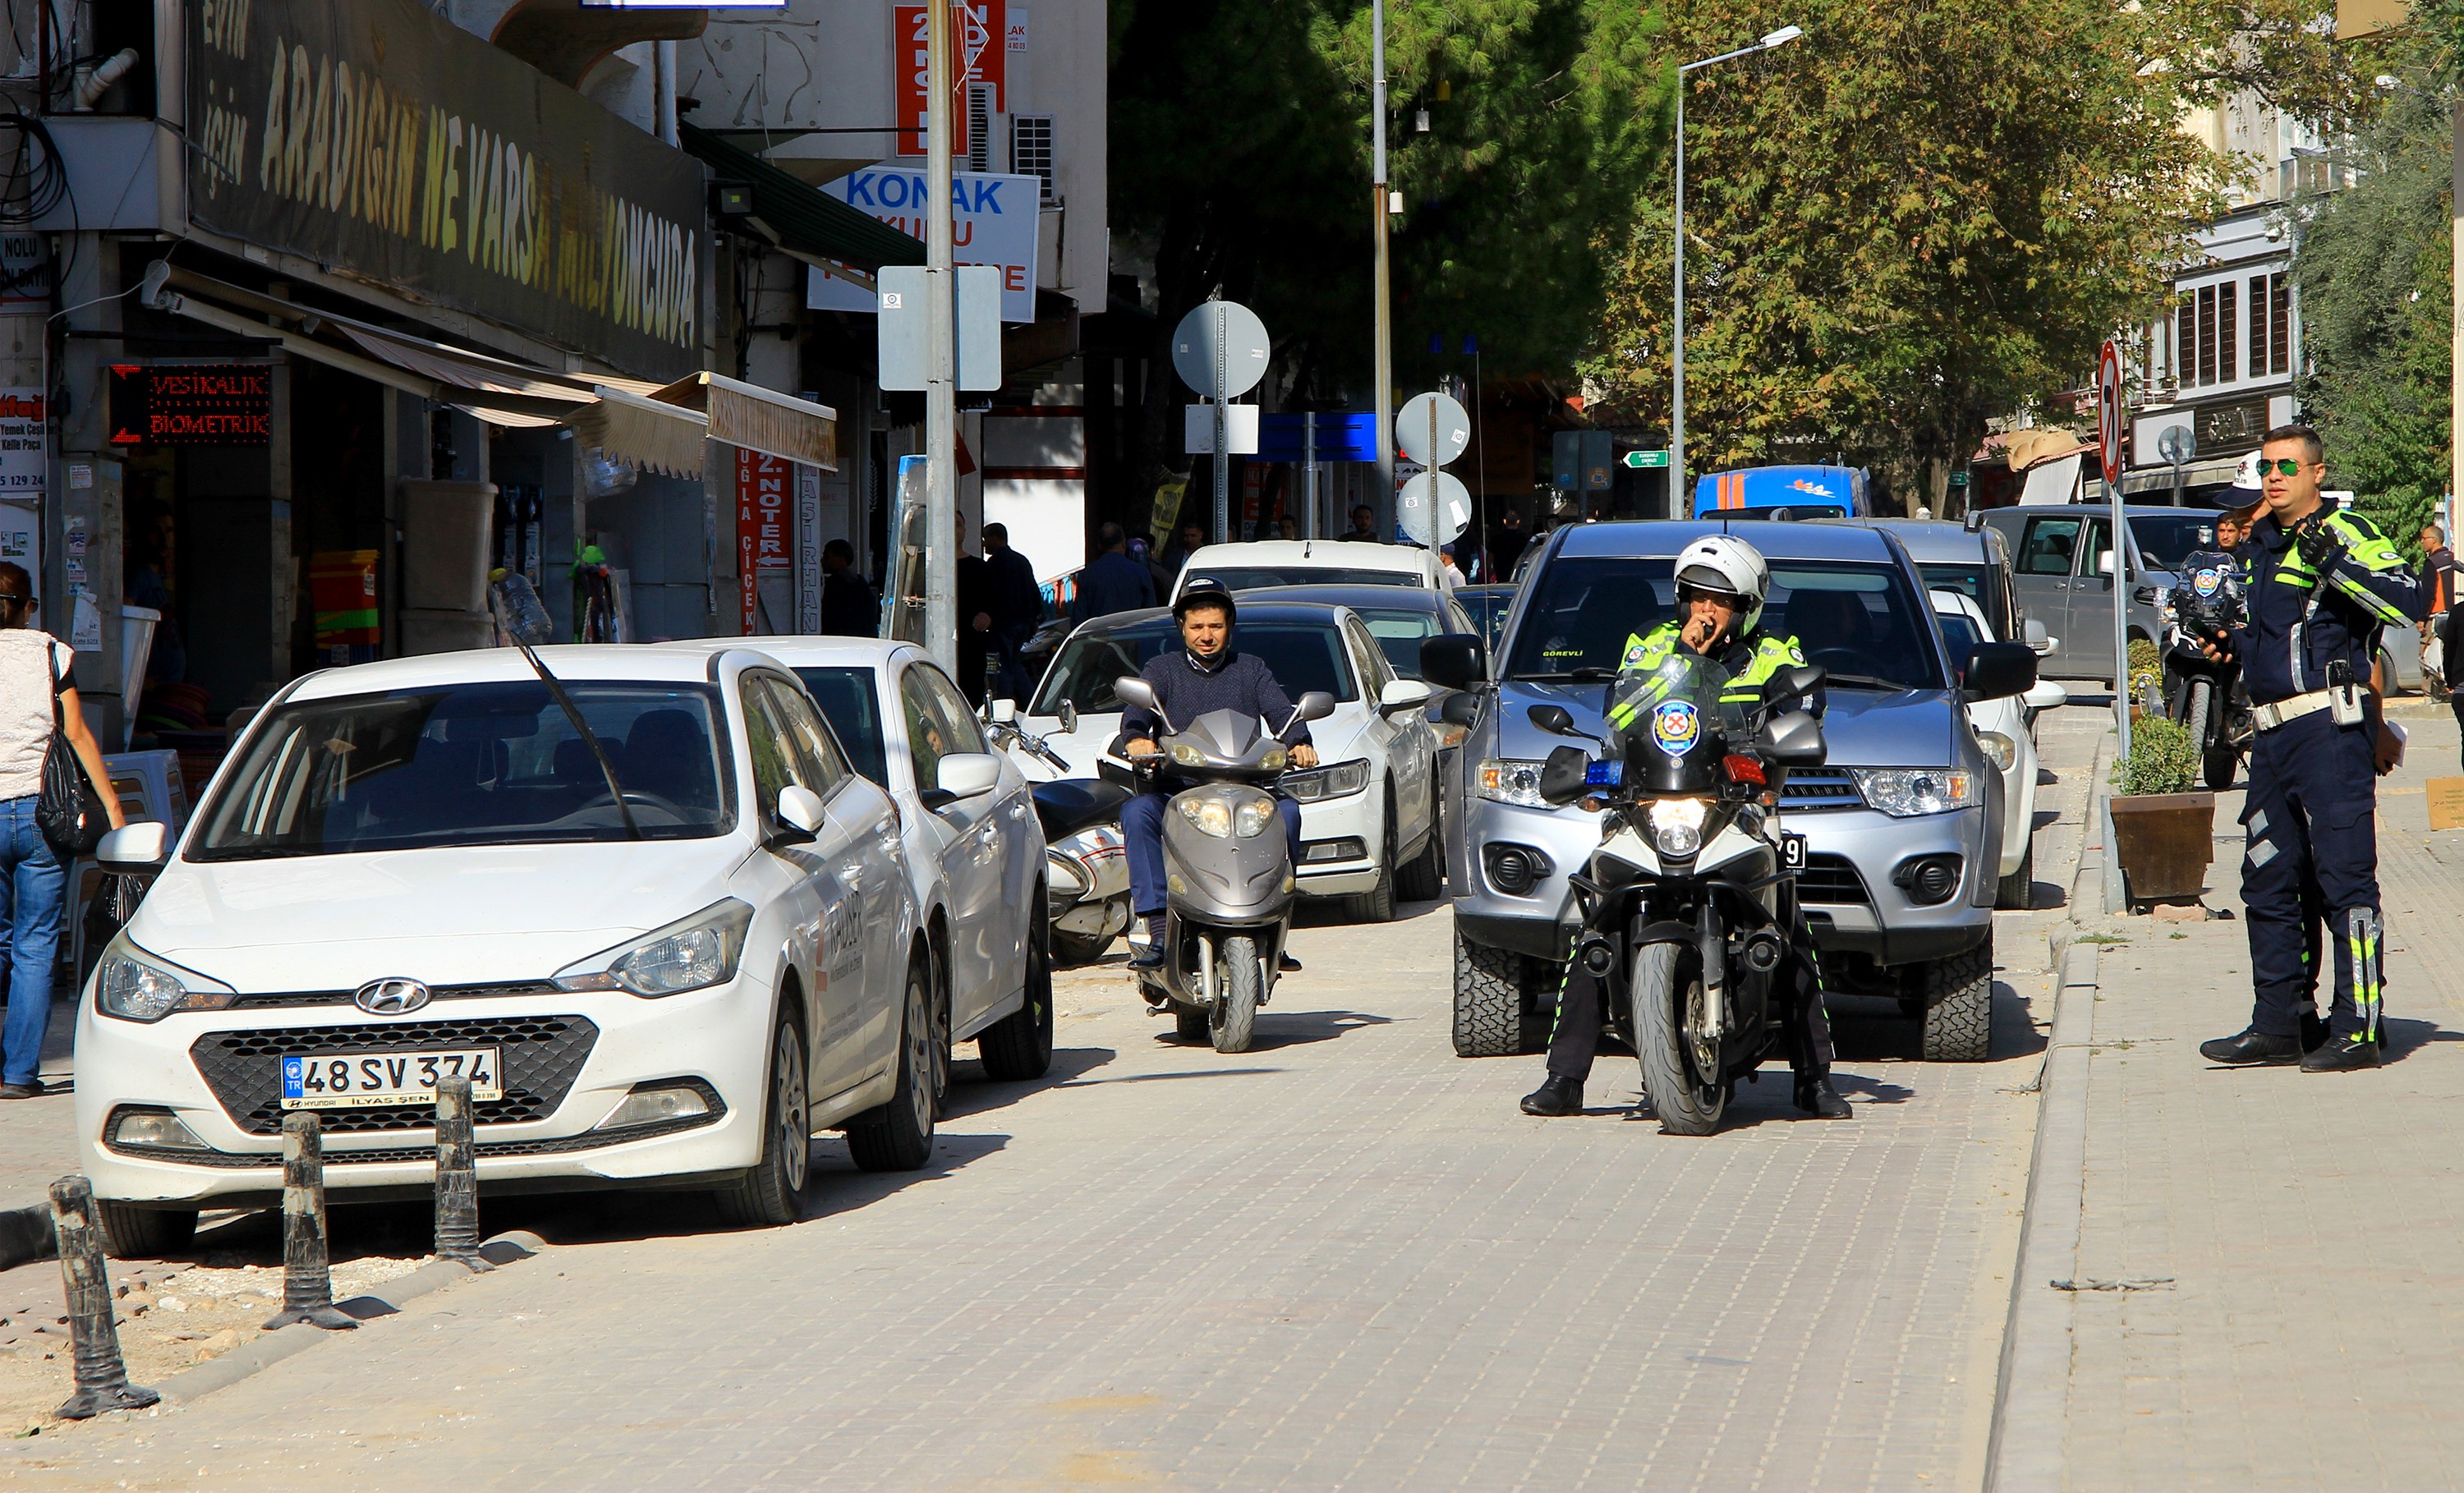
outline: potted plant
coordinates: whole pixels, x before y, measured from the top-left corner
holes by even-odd
[[[2164,664],[2162,654],[2156,644],[2145,638],[2134,638],[2128,643],[2130,717],[2134,724],[2146,717],[2162,715]]]
[[[2152,715],[2132,725],[2130,753],[2119,775],[2118,790],[2109,800],[2114,847],[2124,880],[2126,902],[2131,906],[2201,897],[2212,853],[2213,793],[2194,790],[2202,763],[2188,728],[2160,715]]]

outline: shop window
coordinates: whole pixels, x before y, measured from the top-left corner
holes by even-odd
[[[2230,383],[2238,379],[2240,374],[2237,324],[2238,297],[2233,284],[2229,282],[2216,288],[2218,323],[2217,345],[2218,381]]]
[[[2217,382],[2216,293],[2214,286],[2200,288],[2196,295],[2196,330],[2197,384],[2203,387]]]
[[[2270,373],[2281,375],[2290,372],[2290,283],[2289,276],[2280,274],[2270,276]]]

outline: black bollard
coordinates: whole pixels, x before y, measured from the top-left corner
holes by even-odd
[[[50,1200],[71,1326],[76,1394],[55,1412],[63,1419],[84,1419],[103,1412],[143,1408],[159,1402],[159,1393],[130,1384],[116,1333],[115,1307],[95,1216],[91,1182],[80,1175],[57,1179],[50,1188]]]
[[[283,1197],[285,1266],[283,1309],[262,1326],[268,1331],[300,1321],[330,1329],[354,1329],[359,1323],[333,1306],[319,1121],[313,1112],[293,1112],[283,1120],[284,1192]]]
[[[479,1253],[479,1245],[472,1084],[468,1075],[448,1075],[438,1080],[435,1111],[437,1149],[434,1192],[434,1254],[441,1259],[456,1261],[476,1271],[492,1270],[495,1265]]]

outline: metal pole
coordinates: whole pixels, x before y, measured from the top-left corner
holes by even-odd
[[[677,49],[674,40],[663,40],[654,44],[654,106],[658,138],[665,143],[675,145],[679,141],[676,76]]]
[[[88,1419],[102,1412],[140,1409],[159,1402],[158,1392],[130,1384],[116,1331],[116,1310],[89,1179],[81,1175],[69,1175],[53,1183],[49,1191],[52,1219],[62,1273],[71,1336],[75,1394],[55,1412],[62,1419]]]
[[[928,168],[926,316],[926,497],[928,531],[926,629],[929,649],[946,670],[957,670],[955,570],[957,548],[956,498],[955,296],[951,115],[952,71],[949,5],[943,0],[927,4],[928,105],[926,116]]]
[[[1691,516],[1691,502],[1680,507],[1684,492],[1685,454],[1684,450],[1684,155],[1683,112],[1686,70],[1681,68],[1676,100],[1675,145],[1673,334],[1672,340],[1673,373],[1670,458],[1670,517]]]
[[[2119,755],[2118,761],[2125,765],[2129,759],[2131,737],[2129,715],[2130,672],[2128,655],[2127,622],[2132,586],[2128,564],[2128,544],[2121,486],[2117,483],[2108,483],[2112,551],[2114,559],[2113,586],[2114,642],[2117,660],[2115,705]],[[2116,854],[2108,838],[2107,855]]]
[[[322,1169],[320,1123],[314,1112],[294,1112],[284,1117],[281,1128],[284,1180],[283,1200],[285,1269],[283,1308],[262,1325],[268,1332],[296,1322],[334,1330],[356,1329],[358,1322],[337,1309],[332,1299],[328,1227]]]
[[[436,1169],[434,1190],[434,1254],[441,1259],[457,1261],[474,1271],[493,1270],[495,1264],[479,1253],[473,1085],[468,1075],[450,1075],[438,1079],[435,1103]]]
[[[1304,412],[1304,463],[1303,467],[1304,507],[1303,530],[1305,538],[1313,539],[1318,537],[1318,496],[1316,489],[1316,461],[1314,432],[1315,414],[1314,410]]]
[[[2452,136],[2455,150],[2452,164],[2452,263],[2454,274],[2452,290],[2453,311],[2451,354],[2451,428],[2452,461],[2450,497],[2464,493],[2464,98],[2458,98],[2452,112]],[[2452,514],[2444,516],[2451,547],[2457,542]],[[2451,661],[2450,670],[2459,667]],[[2298,364],[2293,371],[2299,378]]]
[[[1228,433],[1226,343],[1228,337],[1228,315],[1218,300],[1215,315],[1216,327],[1212,398],[1214,403],[1214,531],[1216,543],[1231,542],[1228,526]]]
[[[1394,409],[1390,306],[1388,178],[1383,0],[1373,0],[1373,192],[1375,338],[1374,362],[1376,458],[1379,491],[1375,506],[1382,538],[1391,533],[1394,524],[1395,474]]]

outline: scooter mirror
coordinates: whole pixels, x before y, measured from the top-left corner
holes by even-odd
[[[1123,705],[1135,707],[1151,713],[1160,714],[1159,700],[1151,685],[1138,676],[1123,676],[1115,681],[1114,693]]]
[[[1319,691],[1311,691],[1304,693],[1296,705],[1296,714],[1301,720],[1313,721],[1325,718],[1333,713],[1336,703],[1330,692]]]
[[[1570,711],[1563,706],[1551,704],[1539,704],[1529,707],[1527,717],[1535,728],[1551,735],[1573,735],[1573,720]]]
[[[1065,699],[1057,706],[1057,716],[1064,734],[1073,735],[1078,731],[1079,717],[1074,702]]]

